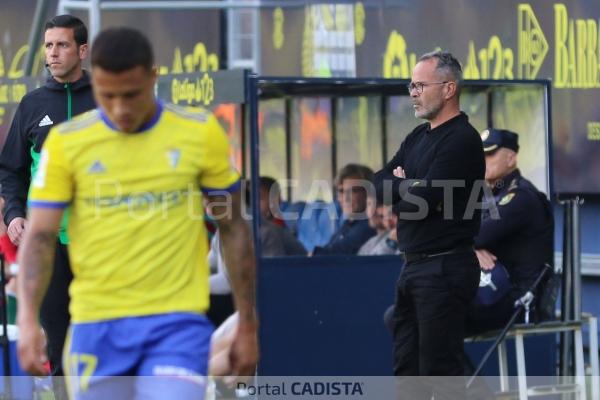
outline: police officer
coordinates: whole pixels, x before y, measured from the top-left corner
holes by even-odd
[[[475,239],[476,253],[483,271],[491,271],[505,266],[509,276],[509,287],[506,294],[492,304],[485,305],[476,301],[469,311],[467,321],[467,331],[472,334],[503,327],[514,313],[514,302],[525,293],[540,273],[545,263],[553,264],[553,232],[554,226],[551,206],[546,196],[529,181],[522,177],[517,165],[517,155],[519,147],[517,134],[508,130],[494,129],[490,128],[481,133],[486,163],[485,179],[494,197],[489,200],[494,203],[483,211],[481,228]]]

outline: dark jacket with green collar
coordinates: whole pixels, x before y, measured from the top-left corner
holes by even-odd
[[[0,180],[2,196],[5,198],[4,221],[8,227],[13,218],[26,216],[26,202],[31,178],[37,170],[41,148],[51,128],[57,124],[96,107],[93,97],[89,76],[85,71],[83,77],[74,83],[60,83],[51,77],[47,81],[45,85],[32,91],[23,97],[14,116],[5,144],[0,155]],[[62,243],[67,242],[64,222],[61,226],[60,238]]]

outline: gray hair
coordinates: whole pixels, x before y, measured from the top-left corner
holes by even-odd
[[[441,51],[439,50],[423,54],[419,59],[419,62],[428,60],[433,58],[437,59],[437,63],[436,70],[442,74],[448,79],[456,82],[459,92],[462,85],[462,69],[460,64],[456,58],[449,52]]]

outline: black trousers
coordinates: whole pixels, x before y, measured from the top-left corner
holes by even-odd
[[[40,310],[40,321],[42,326],[46,333],[47,339],[47,350],[51,368],[52,375],[58,376],[63,375],[62,362],[62,354],[68,328],[70,323],[69,304],[70,300],[68,289],[73,277],[68,257],[67,246],[58,243],[56,251],[52,277],[45,296],[42,302]]]
[[[479,284],[480,274],[479,264],[474,252],[468,252],[440,256],[406,264],[402,271],[397,284],[396,301],[393,317],[393,340],[394,374],[398,376],[457,377],[460,378],[408,379],[400,381],[399,393],[407,398],[416,399],[422,398],[429,400],[433,393],[439,399],[463,399],[465,394],[463,346],[465,321],[467,309],[475,295]]]

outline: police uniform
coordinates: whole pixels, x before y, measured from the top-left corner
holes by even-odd
[[[554,226],[552,208],[545,194],[541,192],[529,181],[521,176],[520,170],[516,169],[497,181],[492,189],[493,198],[486,199],[494,204],[482,211],[482,221],[479,234],[475,238],[475,249],[485,249],[495,255],[500,263],[505,266],[509,274],[511,287],[507,294],[493,305],[485,306],[474,304],[469,311],[467,329],[470,334],[503,327],[514,312],[514,301],[524,294],[540,273],[545,263],[553,265],[553,234]],[[516,133],[505,130],[489,129],[481,133],[486,156],[502,147],[518,151],[518,137]]]

